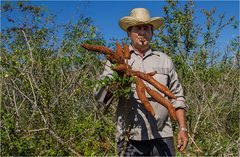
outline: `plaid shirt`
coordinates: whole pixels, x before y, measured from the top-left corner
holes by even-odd
[[[156,113],[154,117],[146,110],[136,94],[135,85],[136,84],[132,84],[132,90],[129,101],[123,98],[119,98],[119,102],[117,107],[116,114],[117,127],[116,132],[116,140],[119,141],[126,136],[133,140],[147,140],[166,137],[172,137],[173,135],[172,126],[168,111],[166,108],[157,102],[146,93],[150,103]],[[161,83],[169,88],[170,90],[177,98],[176,100],[169,100],[175,108],[187,108],[184,97],[182,87],[179,82],[175,68],[170,58],[165,54],[158,51],[148,50],[143,58],[130,46],[129,47],[132,52],[131,59],[127,62],[131,66],[133,70],[140,71],[147,73],[155,71],[157,72],[153,77]],[[106,96],[108,92],[107,87],[103,87],[95,90],[95,97],[99,102],[103,102],[107,104],[111,103],[112,97],[111,97],[106,100]],[[100,79],[107,77],[112,77],[111,65],[108,61],[103,73],[100,77]],[[145,85],[157,91],[159,91],[150,84],[144,81]],[[161,95],[168,99],[162,92]]]

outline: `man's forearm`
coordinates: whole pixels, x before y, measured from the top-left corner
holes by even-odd
[[[185,113],[185,109],[179,108],[177,110],[176,108],[176,113],[177,119],[179,126],[179,128],[187,128],[186,119]]]

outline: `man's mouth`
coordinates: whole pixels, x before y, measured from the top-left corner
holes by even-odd
[[[142,37],[138,37],[138,39],[141,43],[143,46],[147,40],[146,39]]]

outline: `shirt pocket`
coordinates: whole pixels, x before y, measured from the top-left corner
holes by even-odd
[[[153,76],[154,78],[155,79],[162,84],[168,87],[169,77],[169,69],[167,68],[153,68],[153,72],[154,71],[157,73]]]

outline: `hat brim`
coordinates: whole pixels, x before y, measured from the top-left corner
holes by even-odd
[[[124,17],[119,21],[119,26],[125,31],[127,31],[128,28],[132,26],[147,24],[151,24],[152,25],[154,30],[157,29],[161,26],[162,26],[163,22],[163,19],[159,17],[154,17],[147,21],[141,21],[135,18],[128,16]]]

